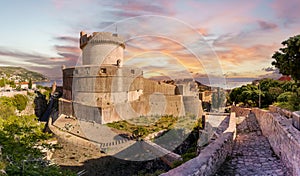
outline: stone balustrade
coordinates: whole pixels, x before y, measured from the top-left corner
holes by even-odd
[[[296,111],[298,112],[293,112],[292,115],[292,122],[293,126],[299,130],[300,130],[300,111]]]
[[[291,120],[284,117],[277,113],[270,113],[269,111],[263,110],[256,108],[252,109],[252,111],[256,116],[258,122],[263,133],[268,139],[276,155],[280,157],[282,161],[287,167],[293,171],[293,175],[297,176],[300,175],[300,131],[299,131],[291,125]]]
[[[269,107],[269,111],[271,112],[281,114],[279,115],[284,116],[288,118],[292,118],[292,112],[285,109],[283,109],[279,107],[271,105]]]
[[[254,113],[262,131],[263,135],[267,137],[269,142],[271,145],[276,155],[279,156],[282,161],[293,173],[296,176],[300,175],[300,131],[295,128],[292,124],[292,119],[289,118],[297,115],[297,114],[289,112],[280,108],[274,106],[270,106],[270,111],[254,108],[249,112],[249,108],[245,108],[237,107],[233,106],[231,110],[239,114],[248,115],[251,111]]]

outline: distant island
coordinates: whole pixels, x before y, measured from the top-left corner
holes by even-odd
[[[40,73],[32,71],[30,71],[24,68],[20,67],[0,66],[0,78],[4,78],[10,80],[17,80],[21,82],[25,81],[26,82],[30,80],[30,79],[33,81],[48,81],[48,78],[44,75]]]

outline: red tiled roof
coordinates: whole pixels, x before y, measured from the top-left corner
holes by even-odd
[[[292,79],[290,76],[284,75],[283,76],[278,79],[278,80],[283,81],[291,81]]]

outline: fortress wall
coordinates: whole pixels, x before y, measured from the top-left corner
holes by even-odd
[[[112,77],[76,77],[78,78],[74,78],[74,83],[73,85],[74,89],[72,90],[79,92],[91,92],[89,93],[96,92],[111,92],[112,81]]]
[[[191,96],[183,96],[183,102],[186,115],[187,114],[195,115],[198,116],[204,113],[203,112],[201,101],[197,98],[199,97]]]
[[[126,102],[128,101],[128,94],[125,92],[106,93],[102,93],[84,92],[76,92],[76,93],[74,96],[74,97],[73,101],[82,103],[83,104],[93,106],[98,106],[102,107],[108,105]]]
[[[244,108],[237,106],[231,106],[231,112],[235,112],[237,117],[242,116],[246,117],[247,116],[251,113],[251,109],[249,108]]]
[[[300,175],[300,138],[297,136],[300,136],[300,131],[293,127],[291,123],[292,120],[287,118],[285,113],[273,107],[270,108],[270,111],[268,111],[256,108],[244,108],[232,106],[231,111],[240,114],[237,116],[247,116],[250,112],[254,113],[264,136],[266,136],[274,151],[276,155],[280,157],[281,161],[285,164],[285,166],[289,168],[293,171],[293,175]]]
[[[124,92],[143,89],[143,79],[139,78],[134,78],[128,77],[130,78],[122,77],[101,76],[97,76],[99,77],[80,77],[74,78],[74,88],[73,90],[80,92],[96,92],[101,93],[120,92]]]
[[[104,64],[102,65],[91,65],[77,66],[70,69],[74,70],[74,72],[70,73],[72,74],[67,76],[84,77],[89,77],[102,76],[132,76],[134,77],[141,76],[143,73],[141,69],[137,67],[127,66],[125,66],[119,67],[115,65],[110,65]]]
[[[300,131],[295,128],[291,123],[291,119],[287,119],[287,118],[277,113],[271,113],[268,111],[262,110],[257,108],[253,108],[252,111],[255,115],[258,122],[263,133],[267,138],[273,149],[276,155],[280,157],[284,164],[293,171],[293,175],[300,175]]]
[[[118,67],[111,65],[103,65],[99,66],[97,65],[95,66],[89,65],[85,66],[79,66],[74,69],[74,77],[89,77],[106,76],[116,76],[118,68]]]
[[[68,100],[72,100],[72,90],[63,89],[63,96],[62,97]]]
[[[142,90],[144,93],[144,78],[142,77],[136,77],[130,85],[129,90],[131,91]]]
[[[144,78],[143,83],[144,83],[144,87],[143,89],[145,94],[151,94],[155,92],[156,92],[156,84],[158,84],[157,82],[147,79]]]
[[[74,81],[73,86],[75,91],[92,92],[106,92],[125,91],[143,89],[143,80],[139,77],[141,73],[140,69],[129,68],[125,67],[123,68],[119,68],[115,66],[108,66],[104,67],[100,66],[98,73],[96,67],[79,67],[75,69],[74,74]],[[103,72],[101,72],[101,68],[102,70]]]
[[[116,44],[112,43],[92,44],[90,43],[87,45],[82,49],[83,65],[92,65],[111,64],[116,64],[118,59],[120,59],[122,65],[123,57],[123,51],[124,51],[123,47],[120,46]]]
[[[133,101],[138,100],[143,93],[143,90],[141,90],[137,89],[139,90],[129,91],[128,94],[128,100],[129,102]]]
[[[73,75],[72,77],[74,69],[72,68],[67,68],[69,69],[64,69],[63,72],[63,98],[70,100],[72,99],[72,89],[73,79]]]
[[[175,94],[175,90],[176,86],[164,83],[160,83],[156,81],[151,80],[144,78],[144,92],[148,94],[151,94],[155,92],[159,92],[163,94],[169,95],[173,95]]]
[[[81,120],[89,121],[98,123],[102,124],[102,112],[100,107],[89,106],[74,102],[73,101],[74,115],[74,116]]]
[[[139,114],[135,113],[137,112],[134,112],[129,103],[120,103],[113,106],[106,107],[102,109],[103,124],[112,122],[117,121],[129,119],[139,117]]]
[[[167,115],[180,116],[184,115],[184,107],[181,96],[164,96],[165,102],[160,102],[155,100],[153,101],[149,101],[152,97],[143,95],[139,100],[128,103],[122,103],[116,104],[113,106],[107,106],[102,108],[102,113],[103,123],[107,123],[115,121],[124,120],[134,118],[141,116],[162,115]]]
[[[166,111],[165,109],[166,114],[176,116],[184,116],[186,111],[185,110],[183,102],[182,96],[181,96],[169,95],[171,96],[166,96],[167,105],[166,107]]]
[[[185,113],[183,104],[181,96],[169,96],[161,95],[157,94],[159,95],[144,95],[140,97],[139,101],[134,101],[130,103],[131,108],[136,112],[141,115],[147,116],[156,115],[168,115],[181,116]]]
[[[60,98],[59,101],[59,114],[64,114],[68,116],[74,116],[73,106],[72,101],[67,100],[63,98]]]

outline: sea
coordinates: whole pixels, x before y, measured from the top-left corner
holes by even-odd
[[[223,79],[217,78],[210,78],[210,79],[206,77],[203,77],[199,78],[195,78],[196,81],[198,81],[203,84],[209,86],[216,87],[220,87],[226,89],[231,89],[242,86],[243,85],[251,84],[253,81],[259,79],[257,78],[227,78]]]
[[[57,86],[62,86],[63,84],[63,80],[61,79],[52,79],[54,80],[45,81],[35,82],[36,85],[40,85],[44,87],[52,87],[53,83],[56,82]]]

